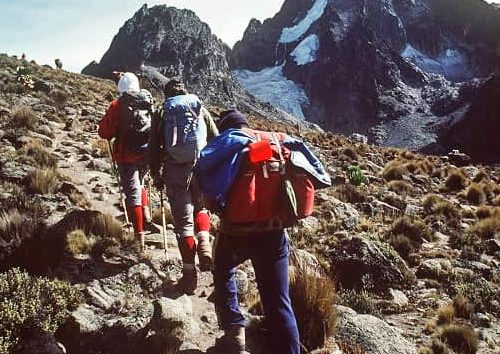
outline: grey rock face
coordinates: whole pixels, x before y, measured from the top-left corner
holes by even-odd
[[[494,131],[494,123],[480,114],[470,112],[469,105],[482,81],[476,80],[463,84],[461,82],[488,75],[494,68],[494,48],[486,44],[481,49],[473,45],[467,36],[459,35],[442,23],[443,14],[436,2],[391,0],[362,1],[340,0],[323,0],[309,1],[287,0],[278,14],[262,23],[256,20],[251,21],[241,41],[236,43],[231,53],[231,68],[236,71],[244,69],[254,71],[280,66],[286,79],[291,80],[304,90],[307,100],[300,103],[305,118],[326,129],[347,134],[356,133],[366,134],[374,143],[439,153],[456,146],[463,146],[453,133],[441,142],[441,136],[466,115],[473,115],[474,126],[482,126],[478,121],[487,122],[488,132]],[[469,151],[475,147],[470,142],[483,135],[456,128],[467,137]],[[489,138],[479,146],[490,146],[495,139]],[[256,90],[254,85],[250,85],[247,74],[244,81],[250,90]]]
[[[361,346],[367,354],[416,354],[418,351],[415,344],[404,338],[398,330],[390,326],[382,320],[374,316],[357,314],[354,310],[341,306],[337,307],[339,317],[338,328],[338,335],[339,339],[344,339],[350,342]]]

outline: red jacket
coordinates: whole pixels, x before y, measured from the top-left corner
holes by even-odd
[[[148,152],[129,152],[125,149],[123,140],[120,135],[118,130],[120,103],[118,99],[114,99],[105,114],[99,123],[98,135],[102,138],[108,140],[115,138],[113,149],[113,159],[119,163],[127,163],[132,164],[147,161]]]

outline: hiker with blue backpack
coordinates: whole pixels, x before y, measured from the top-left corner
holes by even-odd
[[[196,95],[188,93],[181,79],[173,78],[165,85],[164,90],[165,100],[162,107],[153,118],[150,145],[150,167],[155,186],[160,189],[165,187],[174,220],[174,227],[183,264],[182,277],[179,284],[184,292],[188,294],[193,294],[197,286],[197,273],[195,265],[195,257],[198,253],[200,270],[210,270],[212,255],[210,240],[210,219],[207,211],[204,207],[198,187],[197,181],[193,174],[193,169],[198,159],[200,152],[209,141],[218,135],[218,130],[209,112]]]
[[[216,346],[225,354],[245,354],[245,319],[239,307],[236,277],[237,266],[249,258],[252,262],[269,332],[270,353],[289,354],[300,354],[299,333],[289,293],[288,267],[289,263],[289,246],[286,228],[295,224],[299,219],[309,216],[313,210],[315,189],[330,187],[331,181],[322,164],[303,142],[282,133],[273,133],[250,129],[246,117],[238,110],[229,110],[222,113],[218,125],[221,134],[202,150],[196,171],[201,191],[210,201],[214,211],[218,211],[221,219],[220,232],[215,243],[213,266],[215,293],[215,305],[220,325],[225,335],[218,340]]]
[[[151,214],[149,208],[148,197],[144,185],[144,179],[148,169],[148,143],[150,131],[153,105],[153,99],[151,93],[144,89],[140,89],[139,79],[133,73],[127,72],[117,75],[119,97],[112,101],[104,116],[99,123],[99,128],[98,132],[100,137],[109,141],[114,140],[113,147],[111,152],[113,161],[116,162],[119,176],[119,181],[126,197],[126,203],[125,215],[131,219],[136,237],[140,242],[141,252],[144,248],[145,228],[151,224]]]

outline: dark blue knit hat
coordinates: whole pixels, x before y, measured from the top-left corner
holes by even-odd
[[[218,124],[219,130],[222,132],[229,129],[239,127],[240,125],[244,125],[248,126],[248,121],[246,117],[242,113],[237,110],[232,109],[221,112],[220,117]]]

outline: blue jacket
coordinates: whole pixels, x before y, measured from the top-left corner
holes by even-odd
[[[240,129],[230,129],[225,131],[209,143],[201,152],[195,171],[201,191],[211,198],[217,201],[222,207],[225,205],[227,194],[231,187],[238,173],[239,167],[242,160],[246,156],[245,152],[245,148],[248,144],[256,141],[255,137]],[[312,152],[301,140],[287,136],[282,143],[291,151],[290,163],[304,170],[309,174],[316,189],[326,188],[331,186],[331,180],[320,161]]]

